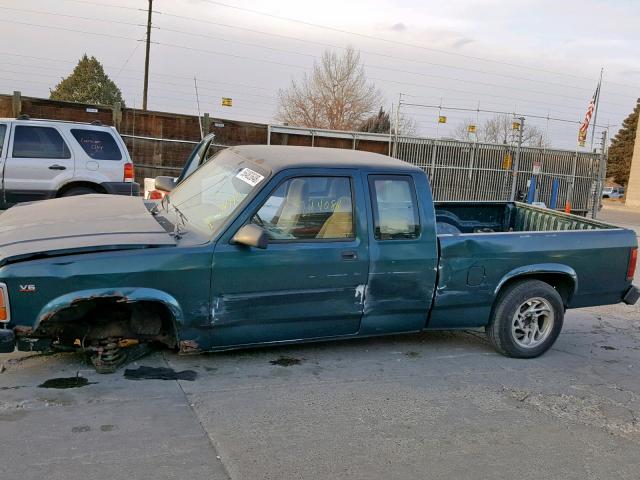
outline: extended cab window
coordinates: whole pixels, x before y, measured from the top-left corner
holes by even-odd
[[[95,160],[121,160],[122,156],[121,152],[113,136],[109,132],[102,131],[79,129],[71,129],[71,133],[89,157]]]
[[[298,177],[286,181],[277,188],[253,217],[252,222],[264,228],[272,240],[306,240],[323,239],[345,240],[355,238],[353,219],[353,209],[350,179],[345,177]]]
[[[24,126],[20,125],[15,127],[13,147],[13,158],[35,158],[66,159],[71,158],[70,150],[60,134],[56,129],[50,127],[30,126]]]
[[[414,239],[420,236],[420,226],[414,184],[413,179],[409,176],[370,176],[369,181],[372,198],[374,217],[375,239],[380,240]]]

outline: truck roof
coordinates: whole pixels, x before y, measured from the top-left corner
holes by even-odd
[[[35,118],[27,117],[23,118],[17,117],[19,118],[0,118],[0,122],[25,124],[27,125],[31,123],[33,124],[48,123],[75,125],[81,125],[86,127],[99,128],[103,128],[112,129],[113,127],[109,125],[104,124],[98,120],[91,122],[85,122],[65,120],[55,119]]]
[[[420,171],[418,167],[397,159],[388,156],[370,152],[348,149],[296,146],[251,145],[229,147],[233,153],[257,164],[266,166],[275,171],[287,168],[305,167],[336,168],[352,168],[356,169],[363,168],[391,168],[395,170]]]

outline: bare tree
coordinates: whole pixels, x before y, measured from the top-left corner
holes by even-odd
[[[373,84],[368,82],[360,58],[360,53],[349,46],[342,55],[328,51],[324,52],[319,63],[315,63],[311,75],[305,74],[301,81],[293,80],[288,88],[278,92],[279,104],[276,119],[289,125],[344,130],[356,130],[374,113],[381,102],[381,93]]]
[[[507,114],[497,114],[492,117],[485,120],[478,126],[475,119],[469,118],[457,125],[453,132],[453,136],[458,139],[470,141],[476,139],[476,134],[478,140],[483,142],[490,143],[504,144],[517,142],[518,136],[518,131],[513,129],[513,122],[517,120]],[[538,147],[546,147],[550,145],[543,130],[533,125],[525,124],[523,131],[523,144]],[[468,125],[475,125],[477,130],[475,134],[468,131]]]

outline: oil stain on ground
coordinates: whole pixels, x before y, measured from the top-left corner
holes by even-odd
[[[77,377],[59,378],[55,378],[47,380],[43,383],[37,386],[40,388],[65,389],[73,388],[77,388],[97,383],[98,382],[89,382],[87,378],[75,376]]]
[[[160,380],[182,380],[193,381],[197,378],[197,374],[195,371],[191,370],[176,371],[170,368],[162,367],[155,368],[155,367],[140,366],[138,369],[126,369],[124,373],[124,377],[130,380],[145,380],[149,379]]]
[[[302,360],[295,358],[282,356],[277,359],[269,362],[273,365],[276,365],[286,367],[300,364]]]

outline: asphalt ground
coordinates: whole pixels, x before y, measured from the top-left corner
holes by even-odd
[[[640,306],[618,305],[568,311],[562,335],[551,350],[536,360],[515,360],[496,354],[479,332],[441,332],[181,357],[169,352],[157,352],[127,367],[163,367],[175,372],[194,371],[195,380],[128,379],[122,370],[112,375],[98,375],[77,354],[35,355],[17,353],[3,358],[5,371],[0,374],[0,480],[57,479],[338,479],[541,479],[639,479],[640,470]],[[639,228],[640,214],[604,208],[600,219]],[[71,379],[69,389],[43,388],[61,378]]]

